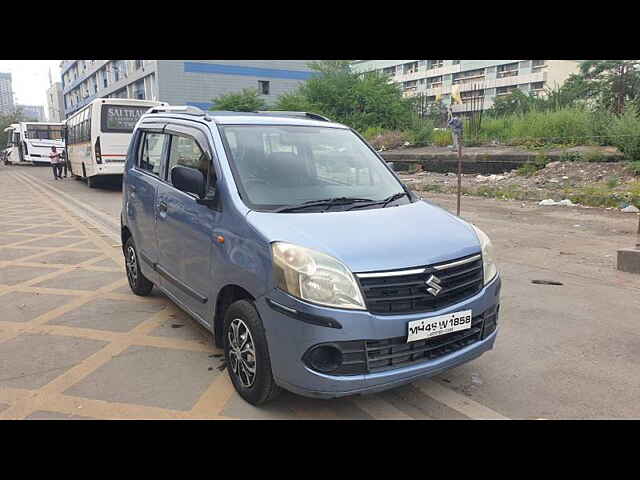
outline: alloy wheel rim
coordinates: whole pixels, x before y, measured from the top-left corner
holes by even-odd
[[[127,268],[127,274],[130,281],[132,285],[135,285],[137,280],[138,275],[137,268],[137,261],[134,248],[130,246],[128,248],[128,252],[126,264]]]
[[[237,318],[231,322],[228,334],[229,354],[229,359],[230,367],[237,379],[241,382],[244,387],[248,388],[252,386],[255,380],[256,374],[256,359],[254,342],[250,331],[246,324],[241,319]]]

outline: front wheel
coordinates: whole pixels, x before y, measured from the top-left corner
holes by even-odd
[[[246,300],[241,300],[234,303],[226,310],[224,326],[224,347],[227,369],[231,380],[236,390],[243,399],[253,405],[258,405],[268,402],[277,396],[280,391],[273,378],[265,333],[262,322],[254,305]]]
[[[154,284],[143,275],[140,269],[136,247],[132,237],[129,237],[125,244],[125,265],[128,281],[131,289],[136,295],[143,296],[149,296]]]

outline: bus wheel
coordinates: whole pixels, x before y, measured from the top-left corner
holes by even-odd
[[[95,180],[91,177],[87,177],[87,186],[90,188],[95,188]]]

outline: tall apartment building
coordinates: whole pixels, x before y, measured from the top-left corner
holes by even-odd
[[[491,108],[496,97],[508,94],[517,88],[526,93],[543,94],[546,87],[553,88],[560,85],[573,73],[578,73],[579,61],[575,60],[366,60],[352,62],[352,71],[365,73],[375,71],[389,76],[390,80],[401,85],[405,96],[426,95],[428,101],[435,101],[436,95],[441,95],[443,102],[448,105],[451,101],[451,94],[453,85],[459,85],[463,104],[453,105],[452,112],[464,112],[470,109],[469,104],[473,98],[483,98],[483,109]]]
[[[22,116],[25,120],[40,122],[45,122],[45,111],[43,106],[39,105],[27,105],[17,104],[16,108],[21,110]]]
[[[256,88],[268,103],[273,103],[279,95],[295,88],[312,75],[306,60],[102,60],[62,60],[61,68],[65,118],[95,98],[132,98],[164,101],[174,105],[193,105],[208,110],[213,104],[212,100],[219,95],[239,91],[245,88]]]
[[[14,112],[15,108],[13,96],[12,81],[12,77],[11,73],[4,73],[0,72],[0,114],[6,115]]]
[[[47,90],[47,119],[51,122],[61,122],[65,117],[65,111],[62,90],[62,86],[61,82],[54,82]]]

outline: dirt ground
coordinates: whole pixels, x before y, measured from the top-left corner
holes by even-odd
[[[548,164],[543,168],[529,175],[520,175],[516,169],[500,174],[486,175],[462,174],[462,192],[470,195],[487,196],[491,197],[530,200],[554,199],[559,200],[573,196],[598,196],[597,202],[592,203],[587,199],[583,202],[588,206],[600,205],[620,209],[636,202],[640,192],[640,176],[635,176],[627,162],[565,162],[555,161]],[[411,188],[418,191],[453,193],[457,190],[457,173],[440,173],[424,171],[418,166],[418,171],[413,173],[399,172],[400,177]],[[611,196],[610,201],[605,198]]]

